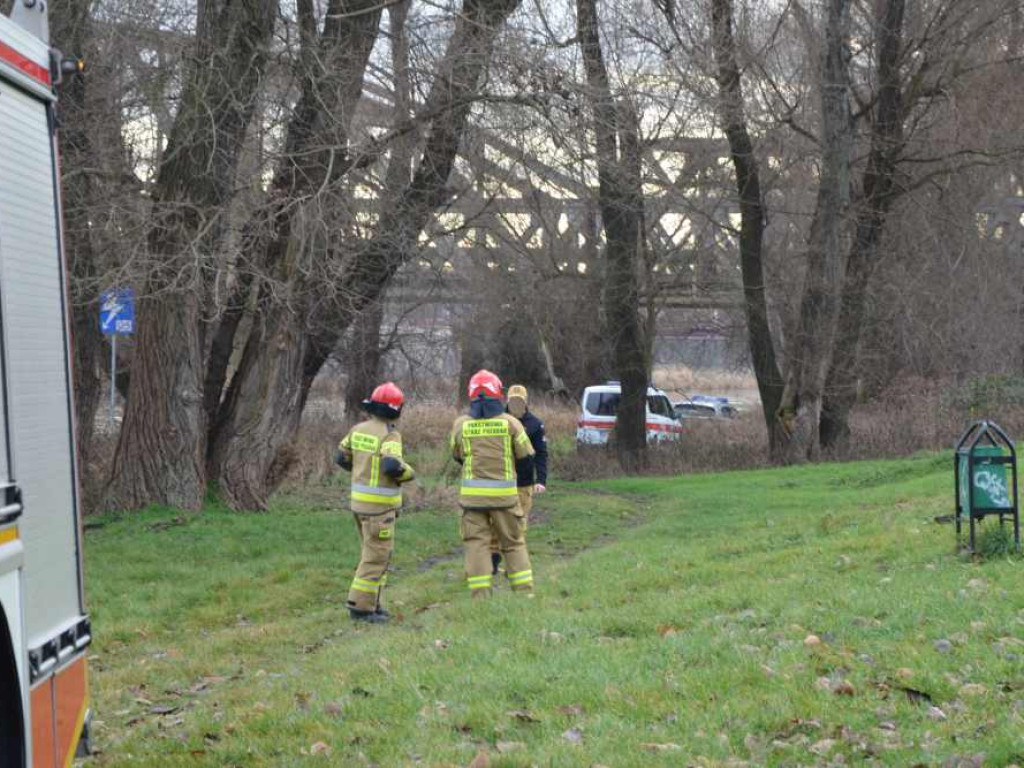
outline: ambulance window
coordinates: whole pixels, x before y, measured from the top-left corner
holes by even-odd
[[[587,396],[586,405],[586,409],[588,413],[601,416],[615,416],[618,408],[620,397],[619,393],[605,392],[592,392]]]
[[[648,408],[651,414],[666,417],[671,419],[675,418],[671,404],[667,397],[662,396],[648,396]]]

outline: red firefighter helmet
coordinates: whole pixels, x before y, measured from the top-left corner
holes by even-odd
[[[385,418],[399,418],[404,402],[404,396],[400,388],[392,382],[385,382],[375,388],[368,400],[363,401],[363,408],[373,414]]]
[[[487,370],[480,370],[470,378],[468,386],[468,395],[471,400],[475,399],[480,396],[494,398],[501,398],[503,394],[503,386],[501,381],[498,376]]]
[[[400,409],[404,403],[404,396],[400,388],[391,381],[382,384],[375,388],[370,398],[370,402],[384,404],[396,409]]]

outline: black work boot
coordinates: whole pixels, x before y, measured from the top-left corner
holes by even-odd
[[[495,552],[491,554],[491,557],[493,570],[492,571],[492,575],[497,575],[498,571],[499,565],[502,559],[502,554]]]
[[[378,606],[373,613],[378,616],[384,617],[385,620],[389,620],[391,618],[391,614],[385,609]]]
[[[374,624],[386,624],[390,617],[385,613],[383,614],[372,611],[362,611],[350,608],[350,617],[355,621],[359,621]]]

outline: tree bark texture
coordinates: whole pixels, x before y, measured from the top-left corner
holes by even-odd
[[[739,196],[741,219],[739,245],[748,345],[762,405],[771,455],[777,451],[779,431],[776,416],[784,385],[777,359],[769,322],[763,254],[763,243],[766,220],[758,163],[746,120],[741,75],[736,53],[731,0],[712,0],[713,39],[719,92],[719,114],[729,145]]]
[[[836,447],[846,441],[850,433],[849,414],[856,401],[858,384],[858,353],[864,322],[871,278],[880,257],[880,246],[886,219],[896,196],[896,165],[903,146],[903,119],[900,70],[905,0],[886,0],[877,21],[876,68],[879,91],[872,124],[870,149],[862,184],[861,199],[857,212],[853,242],[847,260],[832,360],[826,379],[820,426],[822,448]]]
[[[198,4],[195,45],[180,104],[154,186],[152,220],[148,238],[149,254],[154,263],[141,293],[137,343],[130,391],[104,504],[111,509],[135,509],[154,503],[187,509],[199,509],[206,494],[205,450],[207,421],[203,403],[204,344],[201,315],[206,301],[205,268],[220,246],[241,147],[253,113],[256,93],[263,77],[278,6],[273,0],[239,3],[228,0],[206,0]]]
[[[378,382],[382,354],[380,333],[383,320],[383,299],[367,306],[354,321],[344,358],[344,367],[347,377],[345,396],[345,406],[346,420],[352,422],[360,412],[360,405],[370,394]]]
[[[297,0],[300,37],[300,56],[298,66],[301,95],[288,123],[285,150],[273,178],[269,198],[246,227],[238,283],[214,333],[207,364],[204,386],[204,405],[210,424],[208,451],[211,477],[221,475],[220,458],[231,435],[222,431],[229,422],[242,381],[225,391],[229,366],[240,325],[249,309],[254,289],[260,294],[253,329],[253,345],[259,345],[263,331],[262,316],[275,292],[258,278],[265,277],[270,281],[287,283],[291,278],[285,266],[285,255],[305,234],[294,231],[301,207],[318,203],[330,206],[331,190],[349,167],[348,132],[363,86],[363,76],[377,36],[382,5],[374,0],[334,0],[329,4],[322,32],[318,32],[314,0]],[[301,265],[295,261],[289,262],[291,269]]]
[[[384,316],[384,295],[363,309],[354,322],[345,361],[347,377],[345,396],[346,419],[352,421],[359,413],[360,405],[378,383],[383,355],[380,335]],[[394,95],[394,123],[401,124],[411,120],[411,91],[408,42],[405,26],[411,0],[404,0],[388,8]],[[415,148],[415,134],[406,131],[392,141],[380,204],[381,211],[398,202],[403,191],[410,182],[413,156]]]
[[[820,177],[815,214],[808,242],[808,259],[798,325],[789,360],[786,382],[777,414],[781,430],[778,457],[784,464],[818,460],[820,454],[819,424],[823,390],[835,333],[842,267],[841,238],[844,207],[848,199],[851,125],[850,118],[847,36],[850,0],[827,0],[821,71],[821,154]]]
[[[604,298],[606,325],[613,342],[615,363],[621,385],[621,395],[615,430],[617,457],[625,472],[639,472],[646,464],[646,394],[649,381],[649,366],[645,334],[639,315],[640,306],[638,272],[644,241],[642,188],[639,174],[637,122],[629,104],[613,96],[601,45],[596,0],[577,0],[577,29],[587,81],[587,96],[593,117],[599,185],[599,203],[606,240]]]
[[[74,404],[76,420],[76,438],[83,479],[90,461],[96,414],[102,393],[102,336],[98,324],[98,296],[95,290],[97,255],[90,229],[89,210],[99,192],[90,172],[67,174],[63,182],[64,245],[70,273]],[[79,76],[67,77],[61,87],[59,147],[63,166],[77,169],[98,167],[90,135],[89,108],[87,101],[87,78]],[[51,36],[55,47],[71,55],[86,56],[91,42],[90,3],[85,0],[53,0],[51,7]]]
[[[381,212],[375,235],[367,240],[354,242],[338,279],[329,285],[308,285],[298,288],[304,296],[314,295],[307,312],[265,312],[260,321],[260,335],[250,334],[240,370],[236,372],[226,402],[229,406],[218,441],[222,447],[219,461],[221,489],[227,502],[236,509],[263,509],[286,464],[312,381],[355,317],[380,296],[400,266],[418,252],[418,236],[433,213],[450,195],[447,184],[472,107],[490,62],[494,40],[509,14],[518,6],[519,0],[465,0],[421,114],[427,117],[426,140],[416,172],[393,206]]]

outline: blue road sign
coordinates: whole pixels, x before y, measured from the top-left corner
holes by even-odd
[[[134,290],[130,288],[125,288],[106,292],[101,295],[100,326],[101,331],[107,335],[132,335],[135,331],[135,299]]]

